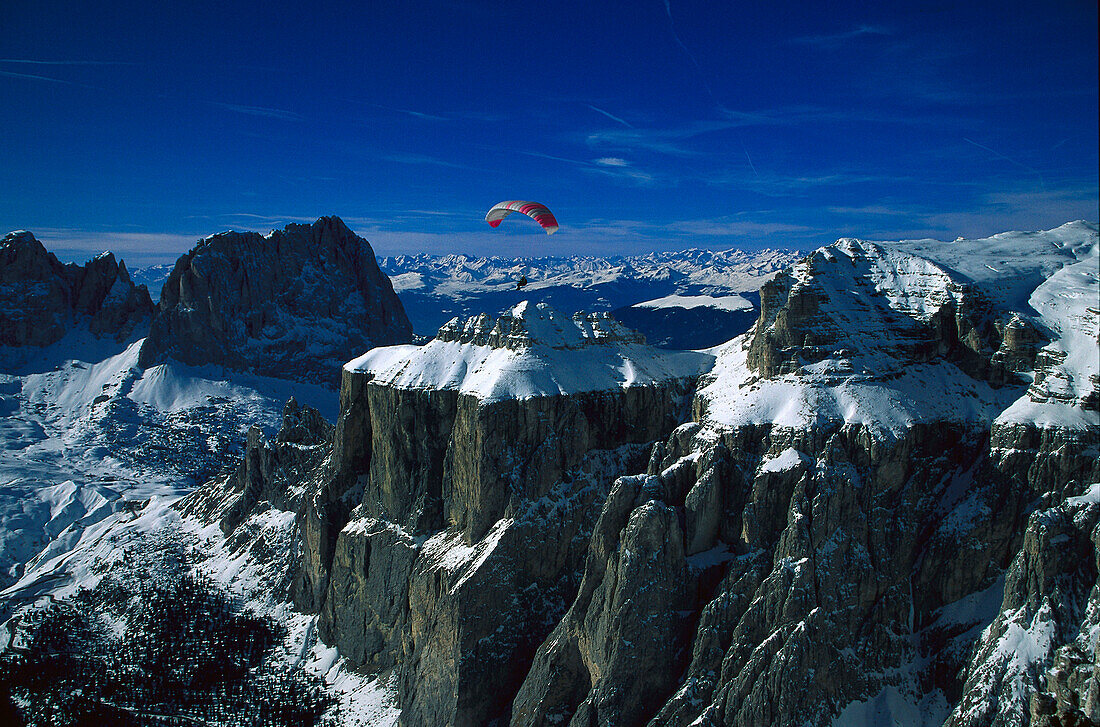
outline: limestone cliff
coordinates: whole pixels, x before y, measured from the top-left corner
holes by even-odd
[[[264,236],[257,233],[224,232],[205,239],[178,260],[163,288],[157,314],[141,353],[142,366],[149,366],[169,356],[192,366],[211,364],[275,377],[339,385],[341,365],[355,353],[374,346],[411,341],[411,325],[388,279],[379,269],[370,245],[350,231],[338,217],[325,217],[310,225],[293,224]]]
[[[217,523],[227,538],[227,550],[235,554],[246,551],[263,566],[260,570],[267,591],[266,596],[276,601],[288,600],[293,579],[302,556],[298,536],[293,521],[307,494],[315,492],[326,473],[326,465],[332,453],[334,429],[315,408],[300,405],[293,397],[284,406],[281,425],[274,439],[268,440],[256,425],[249,429],[243,456],[237,466],[210,481],[178,502],[175,507],[184,514],[210,524]]]
[[[942,722],[958,702],[957,724],[1028,724],[1007,714],[1087,713],[1096,646],[1091,614],[1096,611],[1094,522],[1081,505],[1033,534],[1027,515],[1036,502],[1090,499],[1099,478],[1100,425],[1088,402],[1095,396],[1096,321],[1084,314],[1096,292],[1096,228],[1079,223],[1037,236],[1019,235],[952,244],[885,245],[846,240],[814,253],[763,289],[761,319],[751,332],[724,347],[695,400],[696,423],[682,427],[654,451],[645,475],[620,478],[608,497],[595,530],[578,596],[537,653],[510,714],[514,725],[735,725],[930,724]],[[1016,630],[1035,624],[1053,636],[1036,649],[1028,642],[1006,647]],[[971,664],[973,640],[994,620]],[[1080,554],[1061,562],[1056,547]],[[1042,384],[1056,380],[1057,398]]]
[[[493,322],[486,316],[448,324],[428,346],[377,349],[346,366],[330,478],[306,505],[302,524],[305,552],[297,593],[299,605],[319,612],[320,637],[369,671],[393,670],[398,675],[404,719],[409,724],[477,725],[506,715],[535,648],[558,620],[575,593],[591,530],[614,474],[643,466],[650,443],[668,434],[684,416],[695,378],[714,360],[706,354],[659,352],[604,315],[565,317],[544,306],[521,305]]]
[[[1095,225],[1073,223],[1045,233],[1012,233],[978,241],[885,243],[845,240],[816,251],[764,288],[761,318],[750,332],[708,352],[656,351],[605,315],[566,317],[544,306],[521,305],[501,316],[452,320],[429,345],[376,348],[342,368],[341,409],[329,453],[276,488],[259,439],[214,511],[227,528],[262,501],[297,509],[301,548],[292,591],[298,607],[318,615],[318,635],[365,672],[390,676],[398,690],[403,725],[909,725],[1064,725],[1096,720],[1100,456],[1097,237]]]
[[[61,263],[28,231],[8,233],[0,242],[0,346],[44,346],[57,342],[69,331],[84,329],[99,337],[109,337],[121,342],[143,332],[151,317],[153,308],[147,289],[133,284],[124,263],[116,260],[112,253],[105,252],[82,266]]]

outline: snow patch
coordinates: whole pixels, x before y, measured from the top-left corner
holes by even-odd
[[[378,383],[403,389],[448,389],[489,401],[561,395],[604,390],[617,390],[695,376],[708,370],[715,360],[711,354],[688,351],[664,351],[610,334],[584,319],[565,317],[544,305],[528,306],[525,302],[510,311],[511,329],[500,331],[501,345],[488,345],[488,325],[483,323],[485,344],[436,339],[421,347],[407,345],[375,348],[345,365],[345,370],[366,372]],[[467,338],[484,335],[480,331],[468,331],[472,323],[486,319],[474,318],[458,334]],[[516,321],[521,321],[522,333],[516,333]]]
[[[703,307],[729,311],[751,310],[753,306],[751,302],[740,295],[735,294],[718,297],[704,295],[696,296],[689,296],[675,294],[634,304],[634,308],[649,308],[653,309],[674,308],[693,309]]]
[[[780,472],[789,470],[804,464],[811,465],[813,460],[792,447],[786,449],[778,455],[762,463],[759,469],[759,473],[772,472]]]

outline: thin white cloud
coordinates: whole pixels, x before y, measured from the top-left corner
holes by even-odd
[[[409,109],[397,108],[374,103],[366,103],[366,105],[395,113],[405,114],[420,119],[436,121],[449,121],[447,117]]]
[[[619,129],[594,132],[587,134],[586,141],[590,147],[607,147],[615,149],[638,149],[678,156],[694,156],[703,152],[687,148],[682,142],[707,133],[733,128],[736,124],[730,121],[698,121],[678,127],[665,129]]]
[[[118,61],[76,60],[46,60],[24,59],[0,59],[0,63],[39,65],[60,66],[78,66],[82,65],[91,66],[104,66],[121,65],[131,66],[139,64],[130,62]]]
[[[551,155],[539,152],[525,151],[519,151],[518,153],[529,156],[557,161],[580,166],[584,166],[588,164],[586,161]]]
[[[788,233],[799,233],[814,232],[813,228],[802,225],[782,222],[762,222],[724,218],[714,218],[710,219],[698,219],[672,223],[667,226],[671,231],[693,235],[732,237],[757,237]]]
[[[454,216],[458,213],[452,211],[438,210],[410,209],[405,211],[407,214],[414,215],[421,215],[447,217]]]
[[[299,216],[277,215],[265,215],[243,212],[236,212],[232,213],[221,213],[212,216],[218,218],[256,220],[261,221],[266,224],[284,224],[292,222],[301,223],[311,223],[317,220],[319,216]]]
[[[628,128],[634,128],[633,125],[621,118],[606,111],[591,104],[586,104],[588,108]]]
[[[669,29],[674,39],[692,63],[700,80],[711,99],[715,104],[720,106],[695,56],[684,43],[677,32],[674,23],[671,9],[670,0],[664,0],[664,5],[668,19]]]
[[[287,110],[264,107],[218,102],[211,102],[213,105],[242,114],[293,121],[300,121],[304,118],[299,114]]]
[[[963,140],[972,145],[988,152],[999,158],[1009,162],[1027,171],[1038,175],[1042,183],[1042,176],[1039,171],[989,147],[974,141],[963,136]]]
[[[560,157],[537,152],[521,151],[520,154],[557,161],[576,166],[582,170],[591,173],[597,173],[645,186],[656,183],[659,179],[658,175],[630,167],[630,163],[620,158],[610,157],[602,158],[590,161]]]
[[[195,245],[202,235],[196,234],[148,233],[101,231],[91,231],[61,228],[41,228],[32,232],[46,248],[65,261],[83,262],[108,249],[131,266],[140,266],[173,261]]]
[[[885,36],[892,35],[892,31],[884,27],[867,25],[861,25],[850,30],[837,33],[792,38],[789,42],[797,44],[808,45],[828,49],[837,48],[848,42],[867,36]]]
[[[965,201],[967,209],[931,208],[927,206],[902,204],[875,204],[850,207],[843,206],[829,207],[827,211],[849,221],[844,227],[834,223],[839,231],[851,230],[858,236],[889,240],[929,237],[948,240],[958,237],[979,238],[1011,230],[1034,230],[1049,229],[1077,219],[1097,222],[1098,191],[1094,183],[1051,190],[1038,188],[985,192]]]
[[[70,81],[34,74],[30,74],[0,70],[0,76],[37,80],[66,85],[70,85],[91,88],[91,86]]]
[[[412,153],[396,153],[383,156],[384,160],[402,164],[435,166],[472,171],[491,171],[459,163],[451,162],[434,156]]]

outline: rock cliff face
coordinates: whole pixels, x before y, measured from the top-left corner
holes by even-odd
[[[343,367],[340,412],[329,455],[291,485],[268,490],[264,454],[225,481],[239,504],[217,510],[226,526],[263,498],[297,508],[302,551],[292,590],[298,607],[318,615],[318,635],[365,671],[393,677],[405,725],[913,725],[1067,725],[1096,719],[1100,696],[1096,654],[1100,625],[1100,446],[1096,226],[1074,223],[1045,233],[1011,233],[978,241],[883,243],[842,240],[809,256],[764,288],[761,319],[751,331],[708,353],[655,351],[604,315],[565,317],[544,306],[521,305],[495,320],[485,316],[447,323],[429,345],[376,348]]]
[[[69,331],[85,327],[96,337],[110,337],[120,342],[141,333],[151,318],[153,307],[147,289],[133,284],[124,263],[116,260],[112,253],[104,253],[82,266],[61,263],[28,231],[8,233],[0,242],[0,346],[44,346],[57,342]]]
[[[169,356],[190,365],[213,364],[275,377],[325,382],[334,387],[339,385],[341,365],[355,353],[374,346],[411,341],[411,326],[388,279],[380,271],[370,245],[350,231],[338,217],[325,217],[310,225],[294,224],[265,236],[254,233],[225,232],[205,239],[178,261],[163,288],[159,308],[141,355],[142,366],[149,366]]]
[[[227,538],[228,551],[235,554],[248,550],[255,560],[266,565],[263,571],[267,596],[277,601],[289,600],[293,577],[301,559],[300,542],[292,525],[293,517],[301,508],[307,493],[316,491],[326,471],[326,464],[332,453],[334,429],[315,408],[300,405],[292,398],[285,404],[280,430],[270,442],[255,425],[248,432],[244,455],[236,468],[214,479],[178,502],[176,506],[182,513],[210,524],[217,523]]]
[[[966,725],[1032,725],[1039,726],[1100,724],[1100,675],[1096,659],[1097,637],[1100,632],[1100,596],[1097,577],[1100,566],[1100,485],[1093,471],[1093,484],[1084,494],[1053,504],[1051,496],[1044,499],[1054,506],[1038,509],[1029,517],[1023,543],[1006,574],[1003,603],[999,615],[981,637],[967,669],[963,695],[948,724],[952,727]]]
[[[714,360],[705,354],[658,352],[605,316],[567,318],[546,307],[522,305],[493,322],[485,317],[447,324],[428,346],[376,349],[345,367],[340,414],[329,478],[306,505],[302,526],[306,551],[297,591],[299,605],[319,612],[319,634],[343,654],[371,671],[393,670],[398,677],[405,720],[412,724],[478,724],[505,717],[533,652],[573,598],[592,526],[615,473],[643,467],[649,444],[669,433],[684,416],[694,380]]]
[[[917,249],[844,240],[811,255],[762,290],[762,317],[753,331],[725,346],[695,400],[696,423],[682,427],[655,449],[645,475],[620,478],[607,498],[593,535],[579,594],[539,651],[511,709],[512,724],[721,725],[935,724],[952,717],[957,724],[1021,724],[1095,709],[1089,697],[1095,667],[1096,557],[1093,509],[1100,427],[1089,406],[1095,388],[1096,322],[1081,315],[1096,295],[1096,228],[1078,223],[1036,238],[1019,236]],[[1060,277],[1058,297],[1048,297],[1039,282]],[[973,272],[983,264],[1002,275],[998,281]],[[1052,510],[1026,515],[1039,500],[1055,504]],[[1062,395],[1050,397],[1041,382],[1054,379]],[[963,265],[960,258],[990,252],[998,253]],[[974,638],[992,621],[972,657]]]

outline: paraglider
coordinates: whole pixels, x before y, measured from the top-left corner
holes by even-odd
[[[517,291],[521,289],[529,283],[525,275],[521,275],[520,279],[517,283],[516,289]]]
[[[494,228],[500,225],[503,219],[514,212],[519,212],[532,218],[543,227],[548,235],[557,231],[559,227],[556,219],[547,207],[539,203],[526,201],[503,201],[493,206],[488,212],[485,219],[488,224]]]

